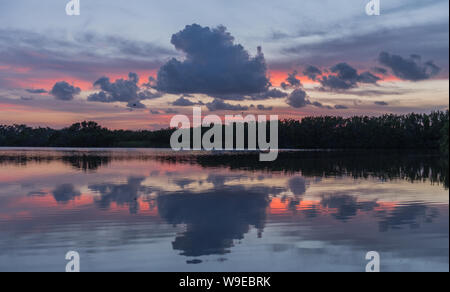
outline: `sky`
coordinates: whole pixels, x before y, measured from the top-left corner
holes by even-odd
[[[170,0],[166,1],[138,0],[129,1],[81,0],[81,16],[66,16],[65,6],[70,0],[0,0],[0,124],[22,124],[60,128],[84,120],[94,120],[107,127],[117,129],[156,129],[168,127],[174,114],[192,114],[192,106],[201,106],[204,114],[264,114],[297,119],[312,115],[381,115],[387,113],[403,114],[413,112],[427,113],[436,110],[447,110],[449,102],[449,1],[443,0],[381,0],[381,16],[366,15],[367,0],[330,1],[326,0],[283,0],[277,1],[255,0]]]

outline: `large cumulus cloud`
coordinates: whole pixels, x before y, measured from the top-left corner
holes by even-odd
[[[148,99],[152,99],[161,97],[162,93],[154,93],[148,90],[141,89],[138,84],[139,78],[136,73],[129,73],[128,79],[118,79],[112,83],[108,77],[103,77],[94,82],[94,87],[99,87],[101,91],[90,95],[87,101],[108,103],[117,102],[126,102],[128,107],[133,108],[146,108],[142,101]]]
[[[414,81],[419,81],[428,79],[436,75],[440,72],[441,68],[435,65],[432,61],[428,61],[423,63],[419,55],[412,55],[408,58],[404,58],[398,55],[392,55],[386,52],[382,52],[379,56],[378,61],[383,65],[391,69],[395,76],[405,80]]]
[[[216,28],[203,27],[197,24],[187,25],[182,31],[173,35],[171,41],[175,48],[185,53],[186,57],[183,61],[173,58],[159,69],[156,85],[158,90],[170,93],[189,93],[218,94],[252,94],[266,91],[270,84],[267,75],[266,61],[260,47],[255,57],[251,57],[244,47],[234,43],[234,38],[223,25]]]

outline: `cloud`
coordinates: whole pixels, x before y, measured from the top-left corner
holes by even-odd
[[[299,72],[295,70],[291,73],[288,73],[288,76],[285,81],[287,82],[283,82],[279,85],[285,90],[291,88],[297,88],[302,87],[301,81],[297,78],[298,73]]]
[[[312,105],[320,108],[332,109],[332,107],[327,105],[323,105],[323,104],[317,101],[315,101],[311,103]]]
[[[187,99],[182,96],[181,97],[172,103],[172,105],[177,106],[193,106],[198,104],[194,102],[193,102],[188,99]]]
[[[261,104],[259,104],[255,107],[259,110],[262,111],[269,111],[273,110],[273,107],[269,106],[271,107],[267,107]]]
[[[356,83],[353,81],[343,80],[336,76],[332,75],[328,76],[324,76],[320,81],[321,85],[322,85],[322,89],[327,90],[345,90],[350,89],[356,86]]]
[[[43,89],[26,89],[27,92],[34,94],[42,94],[47,93],[47,90]]]
[[[88,101],[109,103],[116,102],[126,102],[128,107],[133,108],[145,108],[145,105],[141,101],[149,99],[161,98],[162,94],[158,92],[154,93],[148,90],[143,90],[138,86],[139,78],[136,73],[129,73],[128,79],[118,79],[112,83],[108,77],[103,77],[94,82],[93,86],[99,87],[101,91],[88,96]]]
[[[367,71],[362,73],[358,76],[358,80],[357,81],[361,83],[375,84],[382,79],[378,77],[371,73]]]
[[[308,66],[304,69],[303,74],[309,78],[314,81],[317,79],[317,76],[322,75],[322,71],[318,68],[310,65],[311,66]]]
[[[325,105],[317,101],[311,101],[308,97],[307,93],[303,90],[303,89],[300,88],[296,89],[290,94],[286,100],[287,104],[294,108],[302,108],[311,105],[319,108],[332,109],[332,107],[328,105]]]
[[[375,67],[371,69],[373,70],[372,71],[377,74],[386,75],[388,74],[388,70],[384,68],[380,67]]]
[[[335,105],[335,107],[334,105],[335,109],[339,110],[344,109],[348,109],[348,107],[344,105]]]
[[[408,58],[404,58],[398,55],[392,55],[386,52],[382,52],[379,56],[378,61],[383,65],[391,69],[395,76],[404,80],[415,81],[419,81],[429,79],[439,73],[441,69],[437,66],[431,61],[428,61],[424,63],[421,62],[421,57],[417,55],[413,55]]]
[[[386,102],[382,101],[375,101],[374,104],[376,105],[383,106],[387,106],[390,105]]]
[[[310,104],[311,103],[308,99],[308,97],[306,93],[303,89],[299,88],[297,88],[289,95],[286,101],[286,103],[292,107],[297,108],[301,108],[306,106]]]
[[[179,55],[175,50],[165,48],[151,42],[146,42],[113,36],[74,32],[68,35],[61,31],[54,31],[50,33],[38,33],[33,31],[8,28],[0,28],[0,64],[13,68],[27,68],[26,71],[8,71],[8,78],[4,83],[10,87],[16,88],[19,79],[21,84],[35,84],[36,80],[54,80],[66,75],[74,80],[91,81],[105,74],[123,74],[123,72],[136,71],[148,72],[158,69],[163,64],[162,60]],[[0,69],[0,79],[2,79],[2,73]]]
[[[271,89],[264,92],[252,95],[250,97],[251,100],[264,100],[274,98],[283,98],[287,96],[288,96],[288,94],[280,90],[276,89]]]
[[[263,53],[259,46],[256,57],[251,57],[247,51],[240,44],[234,44],[234,38],[223,25],[216,28],[203,27],[197,24],[187,25],[183,30],[172,36],[171,42],[177,50],[183,51],[186,55],[184,62],[173,58],[160,68],[157,79],[157,89],[164,92],[173,93],[231,94],[252,94],[266,91],[269,85],[269,80],[267,76],[267,69]]]
[[[292,73],[288,73],[288,78],[287,76],[286,80],[290,86],[296,88],[301,86],[301,82],[300,81],[297,77],[298,72],[294,70]]]
[[[360,83],[375,84],[382,79],[367,71],[360,74],[359,75],[357,70],[346,63],[340,63],[330,68],[331,73],[334,73],[334,75],[324,76],[319,80],[322,86],[322,90],[337,91],[343,91],[358,87]]]
[[[159,115],[164,113],[165,114],[178,114],[178,111],[177,111],[173,109],[167,109],[163,110],[149,110],[150,114]]]
[[[178,114],[178,111],[177,111],[173,109],[168,109],[164,110],[164,113],[167,114]]]
[[[56,83],[50,92],[50,94],[56,98],[56,99],[64,101],[68,101],[73,100],[74,96],[75,96],[81,93],[81,89],[77,87],[75,87],[64,81],[62,81]]]
[[[214,98],[225,100],[241,101],[246,99],[245,95],[241,94],[211,94],[210,96]]]
[[[234,105],[226,103],[222,100],[218,99],[214,99],[211,103],[207,103],[206,106],[209,110],[210,111],[228,110],[231,111],[247,111],[249,108],[250,107],[244,106],[239,105],[241,104],[235,105]]]

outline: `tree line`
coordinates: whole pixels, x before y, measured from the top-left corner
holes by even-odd
[[[300,120],[291,119],[279,121],[279,148],[286,149],[414,149],[441,150],[448,154],[449,118],[449,110],[433,112],[429,114],[412,114],[400,115],[388,114],[377,117],[357,116],[347,118],[332,116],[305,117]],[[170,148],[170,138],[175,129],[168,128],[154,131],[144,130],[109,130],[92,121],[84,121],[62,129],[42,128],[43,127],[34,128],[24,125],[0,125],[0,146],[5,147],[128,147],[141,147]],[[204,128],[203,132],[209,130]]]

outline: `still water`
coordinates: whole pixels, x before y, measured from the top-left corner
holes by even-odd
[[[448,161],[430,153],[282,152],[276,162],[258,163],[258,156],[247,153],[213,153],[193,152],[175,153],[168,150],[106,149],[4,149],[0,150],[0,271],[65,271],[65,253],[74,250],[81,255],[81,271],[365,271],[367,251],[376,251],[381,255],[381,271],[449,271],[449,200]]]

